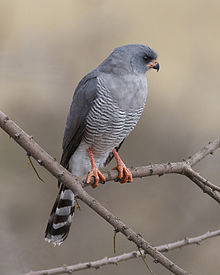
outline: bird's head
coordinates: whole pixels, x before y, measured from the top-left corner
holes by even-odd
[[[116,48],[115,48],[108,58],[106,58],[104,62],[100,65],[103,71],[116,73],[117,74],[124,73],[128,73],[145,74],[148,70],[153,69],[159,70],[159,64],[157,60],[157,55],[155,51],[149,47],[141,44],[130,44]]]

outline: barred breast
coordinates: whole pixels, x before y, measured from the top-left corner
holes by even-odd
[[[112,97],[111,93],[103,84],[101,79],[99,77],[97,87],[97,97],[92,106],[87,118],[86,125],[86,129],[84,138],[86,142],[92,146],[94,155],[101,155],[107,151],[111,151],[114,147],[119,145],[122,140],[131,132],[137,123],[143,111],[144,107],[144,102],[135,110],[122,110],[119,106],[118,102]]]
[[[122,142],[125,137],[127,137],[134,128],[138,121],[143,111],[145,104],[147,93],[147,91],[139,91],[146,94],[143,100],[135,106],[130,107],[128,102],[125,109],[119,102],[118,98],[114,97],[114,91],[107,88],[102,78],[101,77],[97,79],[97,97],[93,102],[90,110],[87,116],[85,132],[82,141],[71,158],[69,164],[70,172],[77,176],[80,176],[87,173],[91,168],[88,156],[88,148],[92,147],[93,154],[97,167],[102,167],[111,151]],[[133,92],[134,97],[138,96],[137,91],[142,88],[137,81],[136,90],[131,90],[129,95],[125,96],[128,91],[120,91],[120,97],[124,93],[124,98],[120,99],[126,103],[126,99],[132,102],[137,98],[132,99],[131,94]]]

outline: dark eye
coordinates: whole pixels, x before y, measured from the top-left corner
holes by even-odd
[[[148,56],[146,55],[142,58],[144,59],[146,63],[147,63],[152,59]]]

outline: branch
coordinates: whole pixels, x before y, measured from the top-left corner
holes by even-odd
[[[173,263],[152,246],[138,234],[136,233],[105,208],[95,199],[88,194],[83,188],[86,184],[83,184],[83,178],[76,177],[64,168],[35,142],[32,137],[27,135],[24,131],[11,120],[6,115],[0,111],[0,127],[5,131],[30,155],[37,160],[38,163],[43,166],[53,175],[57,178],[71,190],[84,202],[97,213],[115,228],[115,230],[119,231],[131,241],[135,243],[138,247],[143,249],[144,253],[148,254],[165,267],[172,272],[176,274],[188,274],[188,273]],[[133,177],[141,177],[153,175],[158,175],[160,176],[164,174],[173,173],[183,174],[190,178],[206,193],[220,203],[220,197],[216,190],[206,184],[204,180],[202,183],[200,178],[190,175],[189,168],[205,157],[209,154],[214,152],[220,145],[220,138],[218,138],[186,161],[173,163],[159,164],[153,164],[148,166],[131,169]],[[107,180],[117,179],[117,173],[113,172],[107,172]]]
[[[171,261],[153,247],[142,237],[126,225],[118,218],[105,208],[95,199],[86,192],[82,187],[78,178],[74,176],[68,171],[63,167],[52,157],[45,151],[34,141],[32,137],[27,134],[17,125],[4,114],[0,110],[0,127],[6,132],[29,154],[41,165],[45,167],[49,172],[62,182],[65,186],[71,190],[84,202],[97,213],[102,217],[116,229],[114,230],[120,231],[124,235],[131,241],[135,243],[138,247],[143,249],[146,254],[148,254],[170,271],[175,274],[189,274],[187,272]]]
[[[106,257],[100,260],[83,263],[73,265],[69,266],[64,266],[56,268],[38,271],[32,271],[28,273],[24,274],[25,275],[47,275],[60,274],[67,273],[69,274],[78,271],[92,268],[97,269],[103,266],[113,264],[118,264],[119,262],[126,261],[131,259],[140,257],[141,256],[139,252],[140,251],[131,251],[133,252],[125,253],[123,254],[118,256],[112,257]],[[166,252],[189,245],[196,244],[200,244],[200,242],[204,241],[204,240],[218,236],[220,236],[220,230],[217,230],[212,232],[208,232],[202,235],[195,237],[189,238],[185,238],[182,240],[175,242],[162,245],[155,247],[158,251],[162,252]]]
[[[212,155],[216,149],[218,149],[220,146],[220,138],[218,138],[212,142],[209,142],[209,144],[205,146],[199,151],[193,155],[194,156],[188,158],[187,163],[191,166],[195,165],[208,155],[210,154]]]
[[[220,192],[220,187],[215,185],[206,179],[201,176],[191,168],[208,155],[211,154],[220,147],[220,138],[218,138],[212,142],[209,142],[209,144],[201,149],[201,150],[188,159],[181,162],[171,162],[159,164],[153,164],[146,166],[139,167],[128,169],[131,171],[133,178],[139,178],[156,175],[161,176],[165,174],[172,174],[174,173],[187,176],[191,180],[205,193],[207,194],[220,204],[220,194],[217,192]],[[118,175],[116,171],[109,171],[102,174],[106,177],[106,181],[116,180]],[[85,187],[88,185],[85,182],[86,175],[78,178],[83,182],[82,186]]]

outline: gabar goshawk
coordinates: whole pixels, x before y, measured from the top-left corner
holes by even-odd
[[[86,183],[90,183],[92,178],[94,178],[92,187],[97,188],[99,181],[105,182],[105,178],[99,169],[109,163],[114,156],[118,165],[114,168],[119,172],[118,177],[121,183],[128,182],[132,182],[132,175],[117,153],[124,140],[134,128],[138,121],[144,109],[148,91],[145,73],[152,68],[159,71],[159,64],[157,61],[157,55],[150,47],[139,44],[131,44],[116,48],[99,66],[85,76],[79,83],[75,91],[67,119],[63,141],[63,152],[61,160],[61,164],[75,176],[81,176],[88,173]],[[45,239],[49,242],[59,245],[64,241],[68,234],[71,224],[75,208],[75,200],[74,193],[62,184],[59,184],[59,193],[54,204],[45,233]]]

